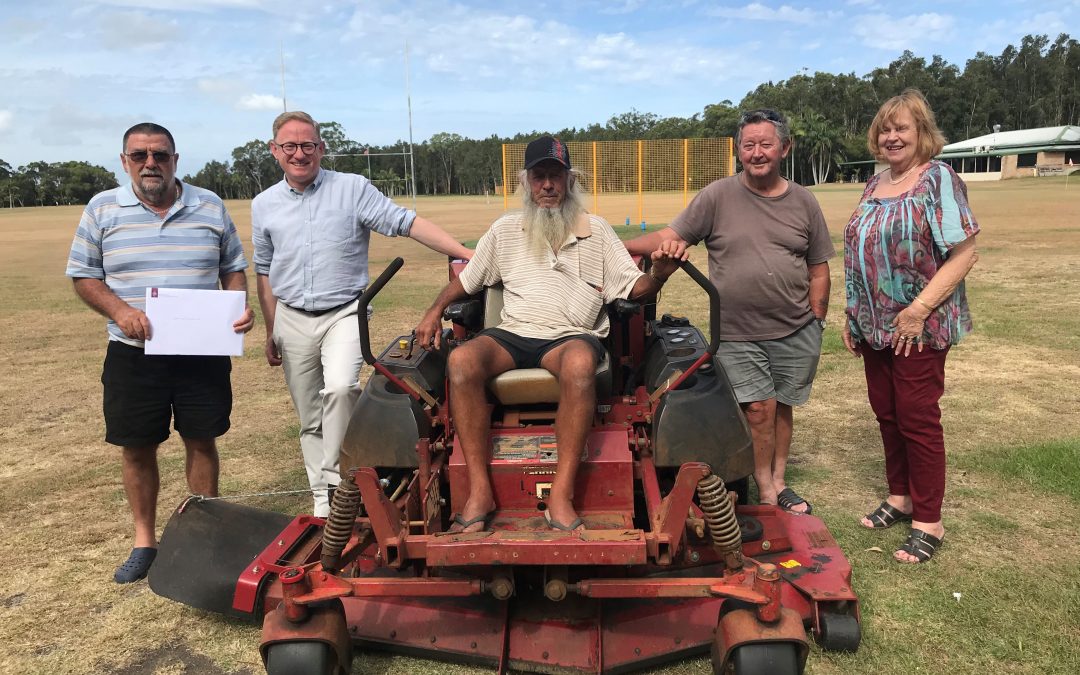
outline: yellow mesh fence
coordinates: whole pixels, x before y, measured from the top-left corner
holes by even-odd
[[[614,225],[628,225],[639,226],[643,223],[667,223],[686,206],[697,191],[717,179],[734,175],[733,141],[730,137],[711,138],[616,141],[574,141],[566,143],[573,167],[581,173],[581,185],[589,197],[590,211],[603,217]],[[502,144],[502,166],[504,209],[519,208],[519,203],[513,195],[518,185],[518,175],[524,163],[525,144]]]

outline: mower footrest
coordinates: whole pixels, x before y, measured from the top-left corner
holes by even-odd
[[[627,529],[623,530],[595,530],[564,533],[560,532],[492,531],[474,533],[450,534],[432,537],[426,545],[426,563],[433,566],[491,565],[496,564],[537,565],[637,565],[646,563],[647,555],[645,536],[641,530]]]

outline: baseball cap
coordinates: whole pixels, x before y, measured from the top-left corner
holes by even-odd
[[[569,153],[565,144],[560,140],[549,135],[545,135],[530,142],[527,146],[525,152],[525,169],[529,169],[544,160],[553,159],[559,163],[567,169],[571,168]]]

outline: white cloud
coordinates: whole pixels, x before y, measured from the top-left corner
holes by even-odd
[[[775,21],[802,24],[811,24],[821,19],[824,15],[811,9],[797,9],[789,5],[782,5],[775,9],[760,3],[755,2],[740,8],[716,7],[706,11],[707,15],[716,17],[746,20]]]
[[[14,114],[11,110],[0,109],[0,133],[4,133],[13,128]]]
[[[261,111],[262,110],[281,110],[283,106],[281,98],[275,95],[257,94],[249,94],[240,98],[235,106],[241,110]]]
[[[100,17],[100,38],[106,48],[114,50],[125,50],[141,48],[161,48],[175,41],[178,31],[175,21],[165,21],[154,18],[143,12],[136,11],[132,12],[107,12]]]
[[[678,84],[671,78],[686,75],[715,82],[727,78],[734,58],[730,50],[692,45],[687,41],[646,37],[638,39],[624,32],[587,32],[574,25],[522,15],[479,10],[459,4],[420,2],[394,14],[361,5],[350,18],[343,40],[358,59],[399,55],[404,38],[409,36],[412,58],[440,76],[454,78],[472,88],[480,86],[479,81],[511,78],[519,83],[530,82],[540,90],[564,84],[574,87],[649,82],[661,85]],[[470,39],[460,39],[465,26]]]
[[[914,51],[919,50],[922,45],[933,45],[948,41],[952,37],[955,20],[952,16],[935,13],[926,13],[899,17],[882,14],[866,14],[855,18],[851,31],[859,38],[865,46],[889,50],[897,50],[910,49]]]
[[[1000,54],[1008,44],[1019,47],[1022,37],[1029,35],[1047,35],[1051,43],[1059,33],[1070,33],[1074,40],[1078,31],[1069,27],[1065,16],[1057,12],[1043,12],[1038,14],[1027,16],[1018,21],[998,19],[983,25],[977,32],[979,38],[974,46],[989,53]]]
[[[43,116],[35,120],[35,126],[32,135],[41,145],[68,148],[82,146],[104,136],[111,137],[116,135],[116,143],[119,148],[120,140],[118,130],[131,125],[128,121],[125,127],[126,118],[121,122],[116,118],[97,112],[82,105],[68,102],[50,105]]]
[[[645,5],[645,0],[622,0],[620,4],[612,3],[601,3],[600,8],[600,13],[613,15],[624,14],[629,14],[636,11]]]
[[[98,4],[141,9],[160,10],[172,12],[187,10],[188,11],[211,11],[221,9],[258,9],[262,3],[258,0],[189,0],[179,3],[174,0],[97,0]]]

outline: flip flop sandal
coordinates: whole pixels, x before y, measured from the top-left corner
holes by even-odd
[[[923,563],[930,560],[942,543],[943,537],[939,538],[917,528],[912,528],[905,543],[897,551],[903,551],[913,556],[917,559],[918,563],[908,563],[905,561],[897,561],[909,564],[914,564]]]
[[[451,520],[451,525],[458,525],[461,529],[453,532],[460,533],[469,534],[486,531],[489,522],[495,514],[495,509],[468,520],[463,519],[462,515],[459,513],[454,514]],[[472,532],[464,532],[465,529],[476,523],[482,523],[483,527],[479,530]]]
[[[777,502],[780,507],[793,513],[799,513],[808,515],[812,513],[812,505],[806,500],[798,495],[792,489],[785,487],[777,496]],[[807,507],[805,511],[796,511],[791,508],[800,504],[806,504]]]
[[[584,520],[580,517],[578,517],[568,525],[555,520],[551,516],[549,510],[544,510],[544,517],[549,526],[557,530],[571,532],[584,525]]]
[[[127,560],[114,571],[114,581],[119,584],[131,583],[145,578],[157,554],[157,549],[150,547],[138,547],[133,549]]]
[[[886,501],[883,501],[875,510],[864,516],[874,524],[866,529],[885,529],[889,528],[898,522],[912,522],[912,515],[909,513],[905,513],[894,507]]]

